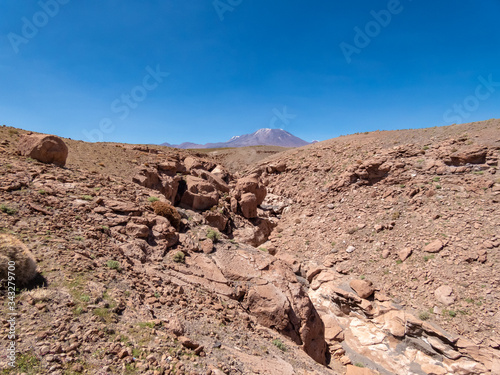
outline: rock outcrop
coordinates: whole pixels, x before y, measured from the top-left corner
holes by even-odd
[[[306,293],[304,288],[288,265],[268,254],[248,246],[241,246],[233,247],[229,242],[218,246],[215,252],[210,255],[204,254],[197,254],[186,258],[186,265],[179,264],[176,268],[168,272],[174,283],[181,285],[189,284],[198,285],[221,295],[240,301],[250,313],[256,317],[258,323],[266,327],[272,328],[291,338],[294,342],[303,347],[304,351],[319,363],[326,364],[326,343],[324,337],[324,325]]]
[[[234,194],[242,214],[246,218],[253,218],[257,217],[257,207],[263,203],[267,192],[265,187],[256,175],[252,175],[244,178],[242,178],[237,181]]]
[[[60,166],[65,166],[68,155],[68,148],[61,138],[52,135],[36,134],[31,134],[27,135],[23,135],[20,139],[18,147],[19,153],[24,156],[30,157],[44,163],[51,163]]]

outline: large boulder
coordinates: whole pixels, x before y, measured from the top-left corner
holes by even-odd
[[[59,166],[65,166],[68,153],[68,148],[61,138],[52,135],[36,134],[32,134],[28,135],[23,135],[19,141],[18,150],[21,155],[24,156],[30,157],[44,163],[52,163]]]
[[[258,205],[257,203],[257,199],[255,195],[251,193],[244,193],[246,194],[242,194],[239,202],[241,211],[244,217],[247,218],[256,218],[257,216],[257,209]]]
[[[265,187],[260,181],[259,177],[254,175],[245,177],[238,180],[235,188],[236,192],[236,196],[239,201],[242,194],[249,193],[256,195],[256,201],[257,205],[261,205],[264,200],[267,192]]]
[[[210,208],[218,203],[219,195],[215,187],[211,183],[201,178],[188,175],[185,179],[187,189],[184,193],[181,199],[181,206],[189,209],[198,210],[205,210]]]
[[[161,193],[173,204],[175,201],[181,179],[181,177],[176,175],[171,176],[172,169],[167,169],[167,164],[166,162],[157,166],[159,168],[140,168],[132,180],[136,183],[147,188],[159,191]],[[172,162],[173,168],[176,168],[174,163]]]
[[[274,228],[278,225],[276,219],[259,218],[252,220],[252,223],[244,222],[243,226],[239,220],[236,220],[237,227],[234,231],[234,238],[238,241],[255,247],[259,246],[267,241]]]
[[[238,180],[235,189],[235,197],[239,204],[239,207],[243,216],[250,219],[257,217],[257,207],[263,203],[267,192],[265,186],[261,182],[258,176],[252,175]]]
[[[32,254],[22,242],[13,236],[5,234],[0,234],[0,280],[8,280],[9,272],[11,272],[11,275],[15,275],[15,282],[17,287],[26,286],[30,281],[34,279],[37,274],[37,268],[36,263]]]

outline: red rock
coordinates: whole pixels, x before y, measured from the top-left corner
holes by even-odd
[[[410,248],[404,248],[398,252],[398,255],[401,261],[405,261],[412,253],[412,249]]]
[[[257,217],[257,199],[255,195],[251,193],[246,193],[241,196],[239,203],[240,205],[241,211],[244,217],[249,218],[253,218]]]
[[[442,286],[438,288],[437,288],[434,293],[437,300],[442,303],[446,305],[450,305],[454,303],[456,298],[452,296],[453,292],[453,289],[449,286]]]
[[[426,252],[433,253],[437,253],[441,251],[443,249],[444,245],[442,241],[440,240],[436,240],[432,242],[425,246],[423,250]]]
[[[29,135],[23,135],[19,141],[18,150],[21,155],[24,156],[30,157],[44,163],[52,163],[61,166],[65,166],[68,153],[68,148],[61,138],[52,135],[36,134]]]
[[[364,280],[352,280],[349,284],[350,287],[357,293],[359,297],[365,299],[369,297],[374,293],[375,289],[372,284],[371,282]]]
[[[188,338],[183,336],[181,336],[177,338],[183,346],[189,349],[193,349],[193,350],[199,347],[199,345]]]
[[[186,180],[187,189],[181,199],[181,205],[194,210],[205,210],[217,204],[219,197],[219,195],[214,186],[201,178],[187,175]]]
[[[147,238],[149,234],[149,228],[145,225],[136,224],[132,222],[129,222],[126,227],[126,231],[128,235],[137,238]]]

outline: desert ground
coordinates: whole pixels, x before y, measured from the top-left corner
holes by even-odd
[[[344,136],[298,148],[258,147],[206,150],[179,150],[160,146],[86,142],[63,139],[69,153],[63,167],[18,154],[20,142],[34,136],[30,131],[0,126],[0,273],[11,255],[16,254],[18,281],[15,297],[17,358],[12,369],[3,349],[0,364],[4,374],[346,374],[350,375],[459,374],[500,374],[500,176],[498,170],[500,143],[500,120],[431,128],[363,133]],[[7,282],[2,272],[2,348],[10,346]]]

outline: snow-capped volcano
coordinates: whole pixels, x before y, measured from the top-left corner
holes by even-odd
[[[282,129],[278,129],[262,128],[251,134],[247,134],[239,136],[233,136],[228,142],[212,143],[208,143],[204,145],[189,143],[185,143],[178,145],[171,145],[167,143],[163,144],[165,146],[188,149],[189,148],[213,148],[236,147],[258,146],[261,145],[287,147],[301,147],[310,143],[301,139]]]

